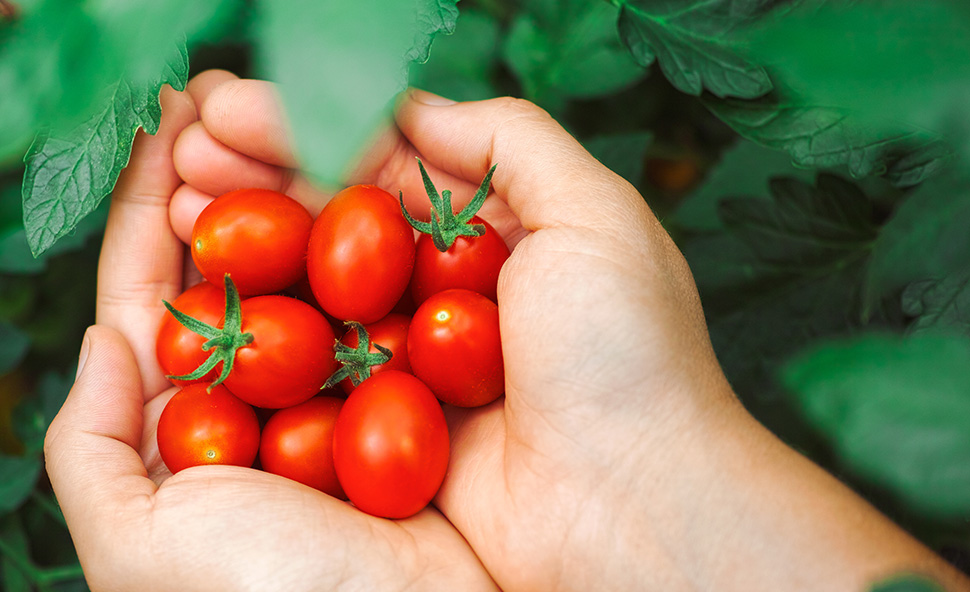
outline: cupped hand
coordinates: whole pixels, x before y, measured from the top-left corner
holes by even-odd
[[[168,219],[172,198],[187,191],[172,162],[175,142],[198,119],[191,95],[164,89],[162,126],[154,138],[139,132],[130,163],[115,189],[99,267],[97,325],[87,331],[80,355],[78,377],[65,404],[49,429],[45,448],[50,478],[71,532],[85,575],[93,590],[145,591],[178,590],[400,590],[407,589],[488,590],[496,587],[462,537],[441,514],[432,507],[407,520],[391,521],[371,517],[336,499],[286,479],[250,469],[224,466],[194,467],[171,476],[158,455],[154,433],[161,410],[174,393],[155,360],[154,340],[163,312],[162,299],[171,300],[198,277]],[[204,77],[192,82],[196,89],[208,79]]]

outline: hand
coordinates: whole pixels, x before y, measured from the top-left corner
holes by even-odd
[[[492,590],[494,584],[456,530],[432,507],[407,520],[393,522],[365,515],[345,503],[281,477],[245,468],[223,466],[195,467],[171,476],[158,455],[154,431],[161,411],[174,392],[155,362],[154,338],[164,311],[160,301],[173,299],[191,280],[183,246],[169,225],[169,202],[181,185],[171,157],[177,136],[197,118],[191,96],[166,89],[162,96],[164,114],[160,131],[153,137],[139,133],[130,163],[114,193],[99,269],[97,325],[89,329],[82,347],[76,384],[49,431],[45,448],[50,478],[74,540],[85,575],[93,590],[145,591],[176,590],[402,590],[406,588],[454,590]]]

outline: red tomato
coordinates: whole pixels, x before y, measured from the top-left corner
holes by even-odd
[[[185,387],[173,396],[163,410],[157,425],[157,439],[159,451],[163,461],[172,473],[194,466],[217,464],[250,467],[256,458],[260,437],[258,420],[253,409],[222,386],[216,386],[208,393],[204,384],[192,384]]]
[[[254,339],[252,343],[237,350],[233,367],[224,384],[234,394],[251,405],[266,408],[283,408],[302,403],[317,394],[328,378],[336,369],[333,348],[335,337],[332,329],[322,314],[304,302],[286,296],[261,296],[243,300],[241,307],[242,323],[241,332],[253,334]]]
[[[421,381],[406,373],[391,370],[383,372],[364,381],[347,400],[338,418],[334,431],[334,463],[340,482],[351,501],[364,512],[386,518],[404,518],[414,515],[426,506],[437,492],[444,478],[449,458],[449,437],[443,411],[432,393]]]
[[[202,346],[208,339],[182,326],[169,311],[165,311],[156,340],[156,354],[159,365],[166,375],[188,375],[208,359],[209,353],[202,350]],[[204,281],[188,289],[175,299],[172,304],[176,309],[212,326],[217,326],[224,314],[226,297],[222,289],[208,282]],[[218,370],[213,369],[204,377],[194,381],[172,380],[177,385],[184,385],[193,382],[212,382],[218,375]]]
[[[498,398],[504,391],[504,372],[497,305],[486,297],[468,290],[454,289],[433,295],[421,305],[412,319],[408,337],[408,354],[413,373],[427,385],[442,402],[463,407],[472,407],[484,405]]]
[[[261,435],[259,457],[264,470],[296,481],[340,499],[348,499],[338,481],[333,462],[333,437],[334,425],[344,400],[336,397],[317,396],[301,404],[277,411],[267,422]]]
[[[193,260],[204,277],[214,285],[222,285],[224,275],[229,272],[241,296],[275,293],[299,281],[304,274],[306,251],[313,220],[304,207],[294,200],[279,192],[261,189],[242,189],[224,194],[213,201],[201,212],[193,228],[190,248]]]
[[[418,306],[433,294],[449,289],[458,288],[467,289],[483,295],[497,303],[497,283],[501,267],[510,255],[510,251],[502,238],[490,224],[475,215],[468,224],[483,224],[486,233],[477,237],[459,236],[447,251],[441,252],[435,247],[431,234],[422,234],[418,239],[411,288],[414,301]]]
[[[328,314],[340,319],[357,321],[364,324],[372,323],[386,316],[400,299],[408,285],[414,261],[415,243],[412,229],[400,212],[397,199],[377,186],[357,185],[348,188],[336,194],[323,210],[314,223],[307,254],[308,278],[317,301]]]
[[[407,338],[410,321],[409,317],[401,314],[391,313],[379,321],[365,326],[370,342],[369,353],[377,353],[376,343],[390,350],[394,354],[388,362],[370,367],[372,375],[383,370],[396,370],[411,373],[407,352]],[[358,346],[357,331],[351,329],[344,334],[340,341],[349,347],[354,348]],[[356,388],[348,377],[338,384],[348,396]]]

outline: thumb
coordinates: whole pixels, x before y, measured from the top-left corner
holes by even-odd
[[[54,490],[76,543],[80,548],[87,534],[98,532],[97,524],[104,524],[116,513],[119,503],[129,498],[154,493],[154,485],[146,476],[146,470],[137,450],[141,439],[143,415],[142,384],[134,354],[125,339],[115,329],[94,325],[86,332],[80,353],[77,378],[63,406],[49,428],[45,443],[47,470]]]

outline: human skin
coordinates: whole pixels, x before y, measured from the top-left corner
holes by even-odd
[[[414,156],[420,155],[439,189],[453,189],[458,207],[472,195],[490,165],[497,165],[492,195],[481,212],[514,249],[500,276],[498,296],[506,371],[506,397],[482,409],[448,411],[452,437],[452,464],[434,506],[453,524],[497,584],[507,590],[864,590],[876,580],[904,570],[929,574],[953,591],[970,589],[965,579],[844,486],[765,431],[739,404],[714,357],[697,293],[686,262],[635,189],[599,164],[548,115],[525,101],[510,99],[455,104],[416,90],[402,96],[393,126],[348,177],[348,183],[372,183],[390,190],[402,189],[410,211],[427,211]],[[207,72],[192,81],[188,92],[201,120],[184,126],[174,146],[174,165],[184,184],[166,189],[170,236],[187,240],[195,216],[213,196],[244,185],[284,190],[316,214],[329,196],[299,175],[272,85],[258,81],[241,81],[226,72]],[[464,542],[438,533],[437,548],[417,545],[420,533],[412,533],[415,553],[432,548],[452,550],[449,575],[485,586]],[[96,540],[88,549],[111,564],[114,537],[76,510],[67,517],[77,538]],[[98,489],[103,479],[79,486],[51,471],[58,496],[70,499]],[[260,564],[291,565],[291,557],[265,551]],[[149,282],[157,290],[181,263],[172,262]],[[152,362],[146,347],[134,350],[143,375]],[[151,263],[143,253],[132,255],[130,273]],[[259,543],[241,534],[219,547]],[[231,581],[252,586],[251,571],[245,569]],[[170,553],[169,570],[185,557],[177,546]],[[128,418],[114,417],[116,430],[136,419],[133,410]],[[81,413],[71,407],[72,393],[62,425]],[[373,556],[367,555],[345,569],[360,569]],[[148,296],[139,302],[146,311],[155,306]],[[432,580],[418,580],[414,587],[429,588]],[[263,482],[249,471],[244,480]]]

